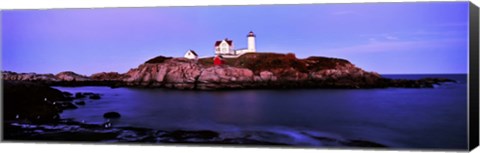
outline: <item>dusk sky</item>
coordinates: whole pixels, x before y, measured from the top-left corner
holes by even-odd
[[[311,56],[322,56],[344,58],[361,68],[383,74],[450,73],[467,73],[468,43],[468,2],[426,2],[422,3],[374,3],[352,4],[279,5],[239,6],[163,7],[139,8],[53,9],[49,10],[3,10],[1,15],[2,41],[2,70],[19,72],[56,73],[64,71],[73,71],[80,74],[89,75],[99,72],[117,72],[124,73],[149,59],[160,55],[178,57],[182,57],[188,49],[194,49],[201,57],[214,56],[214,41],[226,38],[233,39],[235,48],[247,48],[246,34],[250,31],[255,31],[257,52],[267,52],[294,53],[300,58]]]

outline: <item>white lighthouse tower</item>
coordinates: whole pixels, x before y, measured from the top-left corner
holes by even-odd
[[[247,41],[248,45],[248,49],[247,47],[248,52],[256,52],[255,43],[255,37],[256,37],[254,33],[253,33],[251,30],[247,36],[248,42]]]

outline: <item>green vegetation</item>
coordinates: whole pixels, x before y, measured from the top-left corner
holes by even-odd
[[[158,56],[157,57],[150,59],[144,63],[162,63],[167,60],[170,59],[172,59],[172,57]]]
[[[302,62],[307,63],[307,69],[311,70],[312,71],[316,71],[324,69],[332,69],[336,67],[338,65],[343,66],[347,64],[351,64],[350,62],[344,59],[332,58],[324,57],[312,56],[305,59],[301,60]]]
[[[266,70],[283,69],[287,69],[292,68],[297,71],[302,72],[317,71],[323,69],[332,69],[336,67],[336,65],[340,65],[351,64],[347,60],[334,58],[320,57],[311,57],[304,59],[300,59],[296,58],[295,54],[291,53],[286,54],[274,53],[247,53],[237,58],[224,58],[225,65],[236,67],[246,68],[251,70],[256,73]],[[213,57],[199,59],[199,63],[205,66],[213,66]]]
[[[350,62],[343,59],[323,57],[314,56],[304,59],[300,59],[296,58],[295,54],[291,53],[286,54],[276,53],[247,53],[237,58],[224,58],[223,60],[225,65],[236,67],[251,69],[254,73],[258,73],[265,70],[285,69],[289,69],[291,68],[297,71],[305,73],[310,71],[316,71],[324,69],[334,69],[337,65],[341,65],[350,64]],[[198,63],[204,66],[208,67],[213,66],[214,57],[207,57],[198,59]],[[172,59],[172,57],[158,56],[149,60],[144,63],[162,63],[169,59]]]

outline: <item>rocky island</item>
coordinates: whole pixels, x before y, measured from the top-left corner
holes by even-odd
[[[238,89],[262,89],[266,88],[273,89],[307,88],[378,88],[395,87],[418,88],[431,87],[442,82],[453,82],[454,80],[435,78],[428,78],[417,80],[396,80],[385,78],[375,72],[369,72],[365,71],[346,60],[337,58],[319,57],[314,56],[303,59],[296,58],[294,54],[262,53],[247,53],[237,58],[233,59],[226,58],[223,65],[213,65],[213,58],[204,58],[196,60],[159,56],[151,59],[125,73],[109,72],[101,72],[88,76],[80,75],[70,71],[62,72],[56,75],[50,74],[19,73],[4,71],[2,74],[3,80],[37,82],[48,85],[71,86],[112,86],[169,88],[178,89],[201,90]]]

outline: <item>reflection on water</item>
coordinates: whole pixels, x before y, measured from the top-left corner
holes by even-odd
[[[93,92],[102,94],[102,100],[86,100],[87,104],[75,110],[67,110],[62,114],[62,118],[72,118],[78,121],[84,120],[88,123],[100,123],[104,121],[102,116],[104,112],[115,111],[121,113],[123,117],[114,122],[114,126],[131,126],[167,130],[195,130],[208,129],[232,135],[236,133],[246,134],[250,131],[258,131],[282,133],[299,137],[301,131],[307,131],[319,133],[340,139],[368,140],[395,147],[420,148],[467,148],[467,122],[466,75],[446,75],[433,77],[447,77],[460,81],[455,84],[445,84],[432,89],[407,89],[399,88],[377,89],[337,89],[293,90],[256,90],[234,91],[188,91],[152,89],[93,87],[57,87],[57,89],[70,92]],[[407,78],[426,76],[390,76]],[[310,137],[301,140],[309,141]]]

